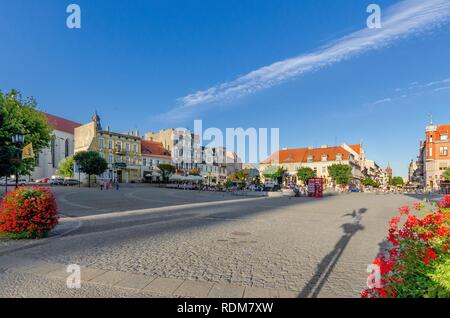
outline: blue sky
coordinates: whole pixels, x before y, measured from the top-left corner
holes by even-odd
[[[419,143],[431,112],[436,123],[450,123],[450,28],[445,15],[439,25],[422,24],[412,19],[405,24],[418,24],[418,28],[362,48],[356,52],[346,52],[336,61],[326,60],[323,66],[312,63],[312,70],[294,69],[298,74],[284,72],[274,81],[266,80],[267,74],[263,68],[263,76],[244,75],[279,62],[309,54],[316,55],[336,43],[346,44],[344,36],[358,41],[374,34],[366,31],[366,7],[375,1],[301,0],[254,0],[124,1],[0,0],[0,89],[6,91],[15,87],[25,96],[34,96],[42,110],[80,122],[87,122],[95,109],[99,112],[104,126],[109,125],[116,131],[139,130],[143,132],[182,126],[193,127],[193,119],[203,119],[203,127],[251,127],[280,128],[280,146],[292,148],[325,144],[364,143],[367,156],[384,166],[390,163],[397,175],[406,176],[408,162],[417,155]],[[377,0],[382,9],[382,17],[397,14],[417,4],[416,0],[407,1]],[[71,3],[78,3],[82,10],[82,29],[72,31],[66,27],[66,6]],[[387,9],[393,4],[404,5],[391,12]],[[429,0],[439,5],[444,0]],[[240,84],[245,84],[245,90],[239,91]]]

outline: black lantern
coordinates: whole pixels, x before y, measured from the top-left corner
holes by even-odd
[[[12,140],[13,144],[20,145],[24,144],[25,135],[21,133],[17,133],[12,136]]]

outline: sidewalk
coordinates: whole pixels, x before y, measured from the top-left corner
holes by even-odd
[[[198,298],[296,298],[299,292],[285,290],[283,289],[268,289],[256,287],[244,286],[240,286],[226,283],[186,280],[153,276],[115,271],[108,271],[96,268],[88,267],[81,267],[81,290],[84,284],[89,285],[93,284],[110,288],[114,287],[143,293],[151,297],[155,295],[165,297]],[[41,260],[20,257],[0,256],[0,273],[6,274],[11,273],[15,273],[30,274],[39,277],[58,281],[62,282],[66,281],[70,274],[66,272],[67,264],[45,262]]]

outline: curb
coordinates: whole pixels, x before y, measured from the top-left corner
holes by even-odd
[[[58,238],[64,237],[77,230],[83,225],[82,221],[75,218],[65,216],[61,214],[60,216],[64,216],[68,219],[73,220],[77,223],[72,227],[60,233],[58,233],[57,227],[49,233],[48,237],[41,239],[37,239],[30,242],[25,243],[25,244],[18,247],[13,247],[0,250],[0,256],[2,256],[19,251],[27,249],[46,244]]]

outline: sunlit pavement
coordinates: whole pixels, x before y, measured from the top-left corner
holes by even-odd
[[[4,253],[0,244],[0,296],[87,297],[185,297],[357,297],[366,284],[366,268],[380,250],[386,236],[389,218],[397,214],[398,207],[419,201],[422,197],[399,195],[347,194],[320,199],[298,198],[257,198],[239,197],[228,194],[141,187],[136,186],[106,191],[97,189],[54,188],[60,210],[74,226],[67,235],[46,240],[35,246],[23,247]],[[78,264],[89,273],[98,273],[85,279],[80,290],[71,290],[65,287],[64,274],[57,277],[48,275],[55,271],[61,273],[67,264]],[[20,267],[14,260],[25,262]],[[141,282],[135,286],[133,280]]]

